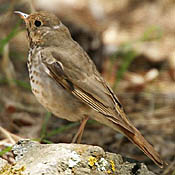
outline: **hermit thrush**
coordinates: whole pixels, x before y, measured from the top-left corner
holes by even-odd
[[[122,133],[132,142],[136,145],[151,159],[159,166],[162,167],[164,163],[161,159],[159,155],[149,143],[144,138],[141,134],[130,122],[127,118],[124,112],[121,104],[116,96],[105,80],[102,77],[97,70],[94,64],[85,51],[81,48],[79,44],[72,39],[69,31],[66,26],[62,24],[60,20],[55,15],[48,12],[38,12],[28,15],[21,12],[17,12],[25,22],[27,30],[29,43],[30,47],[28,59],[28,67],[32,91],[40,103],[49,111],[61,118],[71,121],[83,121],[76,136],[75,135],[74,142],[77,138],[80,143],[81,138],[88,116],[116,130]]]

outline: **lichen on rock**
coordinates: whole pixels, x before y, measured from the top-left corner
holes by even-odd
[[[86,145],[78,144],[62,144],[64,143],[56,144],[42,144],[28,140],[22,140],[13,146],[13,152],[16,156],[16,162],[14,165],[10,165],[6,162],[4,163],[0,158],[0,174],[5,175],[18,175],[93,175],[133,175],[133,169],[137,171],[136,173],[143,175],[154,175],[154,173],[150,172],[144,164],[134,163],[129,162],[124,160],[122,156],[118,154],[110,153],[106,152],[101,148],[97,146]],[[137,166],[137,169],[134,168]]]

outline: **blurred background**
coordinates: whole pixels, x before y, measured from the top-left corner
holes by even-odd
[[[123,154],[123,156],[132,158],[147,164],[151,170],[158,174],[167,175],[175,175],[175,0],[68,0],[1,0],[0,3],[0,156],[6,159],[10,162],[13,162],[13,156],[10,151],[12,145],[21,138],[29,138],[37,140],[43,143],[57,143],[61,142],[70,143],[79,126],[79,123],[72,123],[55,117],[44,109],[36,100],[34,96],[31,92],[26,64],[28,52],[28,45],[26,37],[25,25],[21,19],[13,13],[16,10],[28,13],[41,10],[47,10],[55,13],[70,30],[73,38],[84,48],[93,60],[98,69],[113,88],[123,105],[128,116],[133,123],[154,146],[156,150],[160,153],[163,159],[168,162],[168,166],[161,170],[156,166],[140,151],[122,135],[105,126],[93,121],[89,121],[86,127],[82,141],[82,143],[102,146],[106,151]]]

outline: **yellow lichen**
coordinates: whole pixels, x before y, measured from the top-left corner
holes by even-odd
[[[110,174],[111,174],[111,170],[108,170],[107,173]]]
[[[5,166],[0,169],[0,174],[2,175],[6,175],[7,173],[10,174],[7,172],[10,172],[11,166],[12,165],[6,164]]]
[[[25,167],[23,166],[18,169],[14,168],[12,165],[6,164],[0,171],[0,175],[26,175],[22,172],[25,170]]]
[[[115,164],[113,160],[110,161],[112,171],[115,172],[116,168],[115,170]]]
[[[96,158],[92,156],[91,155],[88,159],[88,165],[92,166],[90,167],[94,166],[97,161],[97,158]]]

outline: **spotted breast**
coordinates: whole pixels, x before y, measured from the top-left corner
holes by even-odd
[[[41,53],[43,49],[35,47],[35,48],[29,50],[28,60],[27,64],[28,68],[31,87],[33,93],[36,97],[37,99],[47,110],[60,117],[66,119],[70,121],[77,121],[82,120],[85,114],[84,111],[88,111],[84,109],[89,107],[69,93],[63,87],[48,76],[47,72],[49,71],[42,62]],[[72,103],[67,103],[69,101]]]

